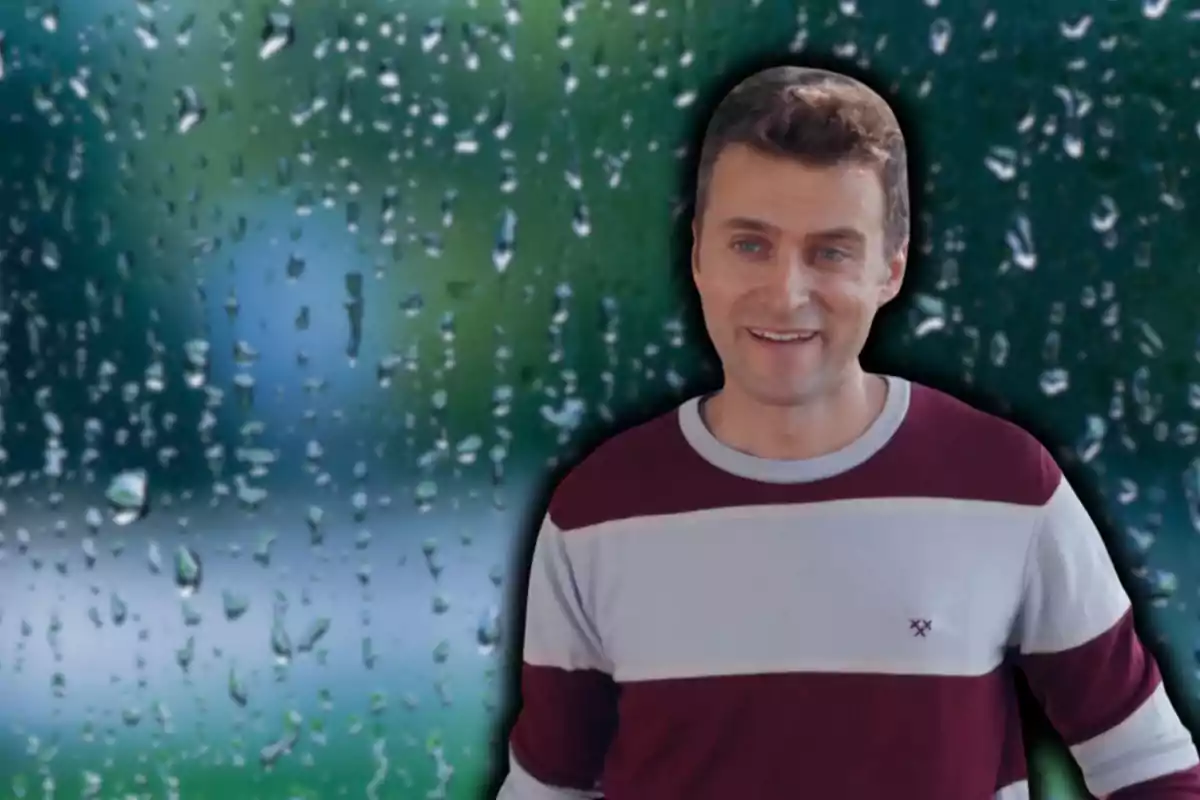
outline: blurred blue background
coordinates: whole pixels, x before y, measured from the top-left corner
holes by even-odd
[[[894,3],[659,0],[330,0],[73,0],[0,4],[0,794],[13,797],[480,798],[511,709],[523,561],[549,485],[595,440],[711,384],[714,372],[685,277],[689,179],[702,119],[729,83],[756,67],[788,58],[861,75],[895,101],[909,132],[918,216],[910,287],[872,342],[871,365],[935,384],[1024,423],[1057,451],[1103,525],[1185,718],[1199,720],[1194,649],[1200,565],[1200,246],[1196,85],[1200,15],[1177,0],[996,6],[915,0]],[[1038,797],[1085,798],[1057,742],[1032,719]]]

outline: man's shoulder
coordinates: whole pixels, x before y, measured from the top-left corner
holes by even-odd
[[[1034,435],[1013,421],[981,409],[960,398],[923,384],[911,383],[910,406],[902,431],[911,451],[922,451],[943,461],[948,468],[969,471],[985,471],[997,481],[1012,482],[1012,493],[1025,498],[1045,498],[1061,480],[1061,473],[1052,455]]]
[[[983,410],[958,397],[925,384],[911,382],[910,405],[907,422],[927,429],[941,439],[959,439],[965,436],[970,443],[1012,451],[1016,454],[1037,451],[1043,447],[1035,437],[1021,426],[1003,417]]]
[[[618,432],[605,439],[564,475],[556,487],[551,498],[549,514],[559,528],[580,528],[626,515],[624,508],[634,505],[627,502],[641,493],[651,490],[648,484],[655,475],[661,475],[664,470],[678,470],[691,453],[679,427],[679,408],[674,409]]]

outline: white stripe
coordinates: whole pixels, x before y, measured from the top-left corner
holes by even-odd
[[[1180,721],[1161,684],[1143,705],[1121,723],[1092,739],[1072,747],[1071,751],[1082,770],[1089,792],[1099,796],[1105,796],[1122,788],[1193,767],[1198,764],[1197,751],[1190,734]]]
[[[523,660],[530,664],[574,670],[610,670],[581,597],[575,568],[564,549],[563,534],[547,517],[538,533],[529,579]]]
[[[530,624],[548,626],[536,634],[538,662],[571,668],[579,664],[579,643],[591,635],[575,633],[574,617],[583,616],[593,625],[596,644],[619,681],[740,674],[816,671],[975,676],[989,673],[1002,662],[1020,600],[1025,559],[1039,507],[931,498],[889,498],[802,504],[730,508],[609,522],[561,535],[582,606],[557,615],[533,608],[536,584],[531,583]],[[555,620],[570,629],[551,632]]]
[[[509,773],[498,792],[496,800],[581,800],[604,797],[601,791],[588,791],[565,788],[552,787],[538,781],[522,767],[510,748],[509,757],[510,766]]]
[[[1030,793],[1028,781],[1022,780],[1008,785],[997,791],[994,796],[994,800],[1030,800]]]
[[[1088,642],[1111,628],[1130,609],[1130,601],[1120,582],[1104,543],[1088,513],[1068,483],[1064,480],[1043,508],[1035,539],[1028,555],[1026,599],[1017,631],[1021,650],[1025,653],[1061,652]]]

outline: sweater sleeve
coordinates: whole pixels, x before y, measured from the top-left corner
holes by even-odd
[[[1112,800],[1200,800],[1200,777],[1196,746],[1165,693],[1157,665],[1135,633],[1130,603],[1102,540],[1089,515],[1048,454],[1043,454],[1043,471],[1049,496],[1040,513],[1027,556],[1024,595],[1015,630],[1021,668],[1052,723],[1068,744],[1091,794]]]
[[[547,516],[537,537],[529,581],[521,682],[521,707],[510,738],[510,768],[496,800],[573,800],[602,797],[598,781],[616,722],[616,687],[601,642],[587,611],[576,568],[571,559],[564,534]]]

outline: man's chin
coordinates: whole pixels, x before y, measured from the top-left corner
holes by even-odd
[[[803,405],[821,397],[828,391],[829,382],[819,373],[800,376],[789,376],[788,380],[782,381],[777,379],[757,381],[743,389],[746,394],[758,403],[766,406],[783,407]]]

